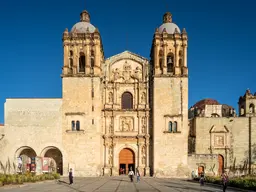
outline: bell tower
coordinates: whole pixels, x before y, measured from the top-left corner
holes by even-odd
[[[100,34],[98,29],[90,23],[90,15],[85,9],[80,15],[80,21],[75,24],[69,32],[67,28],[64,32],[62,39],[63,43],[64,59],[64,63],[62,73],[62,122],[63,144],[68,155],[64,166],[64,170],[69,170],[69,168],[73,168],[77,174],[86,172],[90,175],[95,176],[101,171],[99,167],[102,163],[101,142],[101,138],[100,134],[101,128],[101,111],[102,107],[101,100],[101,87],[100,80],[102,69],[102,64],[104,61],[104,53]],[[73,157],[79,157],[79,159],[73,159]]]
[[[152,155],[154,160],[152,163],[154,175],[158,177],[164,176],[179,177],[183,177],[187,168],[188,136],[188,79],[187,56],[187,46],[188,42],[187,33],[184,28],[181,32],[178,26],[173,21],[171,12],[168,12],[163,15],[163,22],[161,26],[155,30],[151,50],[151,98],[152,119],[153,153]]]

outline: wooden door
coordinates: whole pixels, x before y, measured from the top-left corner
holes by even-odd
[[[218,155],[218,160],[219,164],[218,173],[220,175],[222,175],[224,170],[224,159],[222,155]]]
[[[204,166],[199,166],[198,169],[198,176],[200,176],[203,171],[204,173]]]
[[[125,164],[125,173],[128,174],[129,168],[130,170],[129,163],[130,165],[133,164],[134,166],[135,162],[135,159],[134,152],[131,150],[127,148],[126,148],[122,150],[119,155],[119,165],[121,164]]]

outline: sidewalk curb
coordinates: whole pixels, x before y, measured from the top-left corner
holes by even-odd
[[[1,186],[0,189],[5,189],[3,190],[8,189],[14,189],[25,187],[32,184],[33,185],[39,184],[52,182],[56,182],[58,179],[54,180],[49,180],[43,181],[33,182],[35,183],[31,182],[27,182],[23,184],[21,184],[13,185],[13,184]]]

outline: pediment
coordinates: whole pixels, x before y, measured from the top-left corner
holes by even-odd
[[[210,130],[209,132],[212,133],[228,133],[229,132],[228,128],[224,125],[225,126],[221,125],[213,125]]]
[[[145,58],[137,54],[133,53],[129,51],[125,51],[121,53],[110,57],[105,60],[105,63],[109,65],[113,64],[118,61],[121,60],[125,59],[129,60],[133,60],[139,63],[144,64],[148,64],[148,59]]]
[[[106,60],[105,65],[105,73],[108,80],[114,82],[130,83],[138,81],[142,81],[146,80],[148,71],[148,61],[147,59],[136,54],[127,51],[124,52],[119,54],[111,57]]]

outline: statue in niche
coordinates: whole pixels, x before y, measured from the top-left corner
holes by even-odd
[[[145,164],[146,158],[144,155],[142,158],[142,164]]]
[[[109,156],[112,157],[112,151],[113,153],[112,147],[111,145],[109,148]]]
[[[126,131],[124,132],[129,131],[133,131],[133,122],[131,118],[129,117],[125,117],[121,119],[121,131]]]
[[[142,133],[145,133],[146,131],[146,126],[144,125],[142,125]]]
[[[113,133],[113,118],[111,118],[109,128],[109,132],[110,134]]]
[[[109,156],[109,165],[112,166],[112,161],[113,163],[112,159],[112,156]]]
[[[142,133],[145,133],[146,131],[146,117],[142,117],[141,124],[142,122]]]
[[[109,103],[113,103],[113,93],[111,92],[109,92],[109,99],[108,97]]]
[[[145,149],[145,145],[144,145],[141,150],[142,156],[145,156],[145,152],[146,154]]]
[[[141,98],[141,103],[146,103],[146,96],[145,92],[143,92]]]

